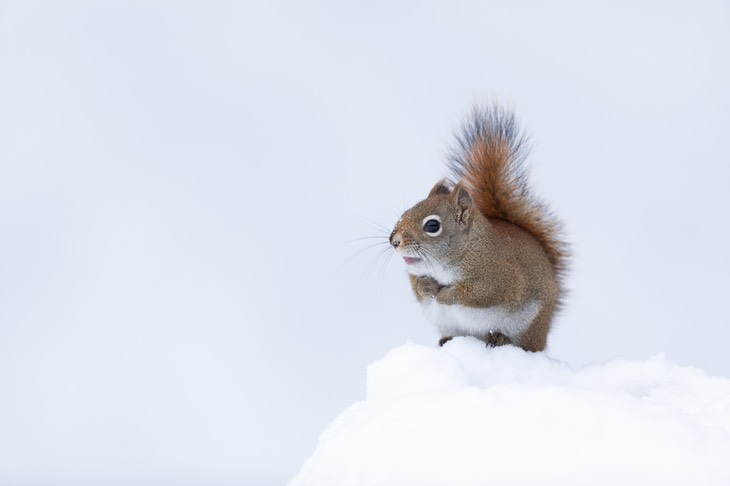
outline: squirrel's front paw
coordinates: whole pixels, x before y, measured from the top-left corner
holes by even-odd
[[[435,298],[441,288],[438,282],[434,279],[430,277],[426,276],[420,276],[417,280],[416,290],[421,298]]]

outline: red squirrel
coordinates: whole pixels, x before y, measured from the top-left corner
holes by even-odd
[[[564,282],[569,248],[561,235],[561,224],[547,207],[532,194],[526,179],[527,138],[518,127],[513,114],[498,106],[483,108],[475,108],[457,136],[455,145],[449,153],[448,160],[451,175],[434,186],[426,199],[406,211],[397,223],[389,238],[390,244],[405,261],[414,293],[429,318],[441,333],[440,346],[455,336],[472,336],[483,340],[490,346],[512,344],[529,351],[544,351],[553,317],[565,294]]]

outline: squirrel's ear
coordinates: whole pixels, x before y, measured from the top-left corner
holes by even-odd
[[[471,196],[463,186],[459,184],[453,189],[453,200],[458,210],[457,217],[457,222],[459,223],[468,225],[470,223],[472,206],[472,200]]]
[[[443,179],[437,183],[431,190],[428,197],[431,197],[437,195],[447,195],[451,193],[452,185],[447,179]]]

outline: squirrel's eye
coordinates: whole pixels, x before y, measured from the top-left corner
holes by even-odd
[[[431,215],[424,218],[423,223],[423,230],[430,236],[437,236],[441,233],[442,229],[441,218],[436,215]]]
[[[441,225],[438,221],[434,219],[429,219],[424,225],[424,231],[428,232],[429,233],[435,233],[439,231]]]

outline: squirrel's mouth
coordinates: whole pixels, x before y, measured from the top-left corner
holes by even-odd
[[[421,261],[421,258],[415,257],[403,256],[403,258],[406,264],[410,265]]]

